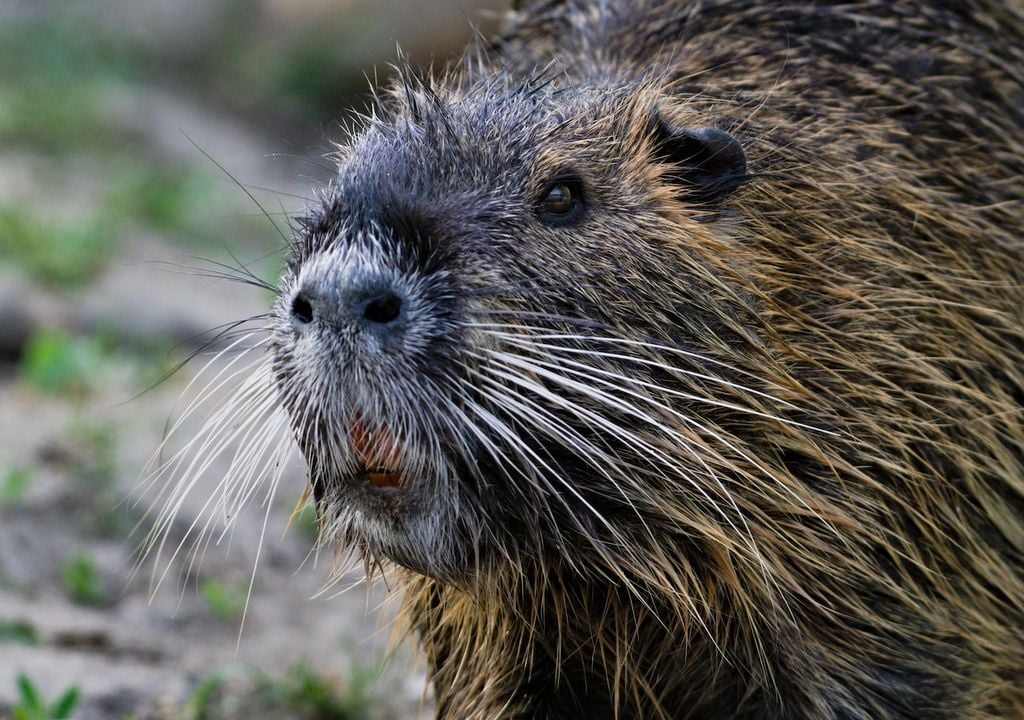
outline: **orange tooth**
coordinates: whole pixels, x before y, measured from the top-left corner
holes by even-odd
[[[367,475],[369,482],[374,486],[379,488],[390,487],[400,487],[400,474],[395,472],[369,472]]]

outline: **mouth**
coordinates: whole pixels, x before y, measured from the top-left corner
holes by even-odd
[[[403,489],[403,480],[401,472],[396,470],[385,468],[376,467],[374,468],[366,468],[356,474],[359,479],[374,488],[386,491],[395,491]]]
[[[410,480],[402,468],[402,449],[392,433],[385,427],[370,427],[358,416],[350,429],[350,438],[359,468],[355,475],[357,482],[382,492],[391,493],[408,489]]]

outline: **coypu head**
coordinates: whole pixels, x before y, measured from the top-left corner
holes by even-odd
[[[276,305],[272,346],[278,390],[310,469],[313,492],[335,536],[372,557],[385,557],[432,577],[460,583],[494,561],[564,555],[584,541],[605,553],[646,523],[644,506],[658,506],[658,487],[684,480],[698,505],[717,492],[701,487],[715,460],[694,456],[681,464],[675,446],[697,447],[696,429],[740,407],[726,396],[759,392],[728,376],[738,371],[712,359],[717,342],[750,342],[735,319],[746,301],[726,291],[703,257],[722,245],[717,227],[732,222],[728,200],[747,177],[745,153],[734,136],[704,118],[671,111],[655,92],[637,87],[574,90],[537,82],[513,88],[488,86],[443,97],[409,80],[397,111],[372,123],[340,152],[337,178],[301,223]]]

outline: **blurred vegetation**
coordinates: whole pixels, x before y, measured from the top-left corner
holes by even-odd
[[[353,96],[366,95],[369,87],[362,74],[366,69],[368,49],[381,42],[380,36],[374,38],[373,15],[360,15],[349,12],[345,15],[345,42],[340,42],[338,28],[315,22],[289,28],[284,37],[269,37],[257,14],[244,11],[252,5],[242,0],[224,3],[218,27],[218,41],[192,57],[191,74],[207,78],[210,89],[228,100],[236,110],[251,113],[269,109],[271,113],[311,117],[319,124],[332,121],[351,103]]]
[[[144,222],[157,229],[169,231],[195,229],[193,221],[197,207],[204,207],[206,199],[215,193],[216,184],[211,176],[194,168],[157,168],[152,166],[128,165],[115,177],[106,204],[108,210],[121,217]]]
[[[58,152],[83,146],[113,148],[119,140],[111,131],[102,111],[103,91],[117,84],[140,78],[147,71],[145,59],[134,49],[96,29],[84,33],[80,18],[47,17],[0,26],[0,66],[6,70],[0,77],[0,142],[28,144],[45,151]]]
[[[214,617],[224,622],[236,622],[242,617],[249,594],[249,584],[243,580],[229,585],[212,578],[206,578],[200,585],[200,594]]]
[[[212,710],[216,705],[225,683],[224,677],[219,674],[213,674],[199,683],[179,716],[180,720],[213,720],[214,716]]]
[[[109,351],[100,337],[77,337],[57,329],[43,329],[30,339],[23,354],[20,369],[22,379],[31,387],[40,392],[80,399],[88,395],[99,374],[99,369],[107,362]]]
[[[78,484],[93,495],[112,486],[117,474],[116,449],[117,432],[111,424],[81,418],[70,427],[69,438],[81,451],[77,455],[77,461],[71,469],[73,478]]]
[[[311,546],[319,540],[320,534],[320,521],[315,507],[312,502],[307,502],[300,507],[295,508],[292,513],[289,523],[289,527],[294,529],[304,541],[308,542]]]
[[[29,623],[13,620],[0,620],[0,643],[11,642],[34,646],[39,644],[39,637],[35,628]]]
[[[29,209],[14,207],[0,207],[0,253],[8,261],[21,265],[38,280],[53,285],[67,287],[80,285],[94,277],[106,264],[116,250],[117,244],[110,218],[104,216],[69,224],[58,224],[40,217]]]
[[[38,180],[51,186],[46,195],[32,195],[19,199],[0,198],[0,262],[17,265],[38,281],[61,290],[85,287],[119,252],[126,232],[143,226],[187,245],[224,251],[237,236],[268,250],[281,241],[249,201],[199,149],[187,164],[156,158],[141,139],[114,114],[118,96],[142,87],[160,85],[168,71],[152,48],[109,32],[85,14],[72,12],[41,16],[23,22],[0,24],[0,127],[0,147],[25,149],[47,160],[43,167],[49,177]],[[51,203],[66,187],[85,196],[55,209]],[[216,74],[197,73],[192,79],[216,84]],[[84,167],[88,187],[74,187]],[[170,72],[189,72],[186,66]]]
[[[43,13],[27,20],[0,26],[0,122],[0,142],[17,142],[53,153],[88,147],[117,151],[126,138],[111,124],[106,101],[113,90],[141,84],[187,85],[212,102],[256,120],[277,122],[283,131],[298,117],[306,117],[306,129],[315,129],[338,118],[356,98],[369,96],[368,73],[381,47],[393,47],[390,30],[368,4],[358,4],[333,18],[337,25],[314,21],[297,23],[278,32],[269,32],[265,20],[249,0],[226,0],[204,34],[215,39],[178,57],[123,33],[110,30],[85,8],[77,11],[70,5],[63,13]]]
[[[145,387],[154,371],[144,357],[128,357],[117,351],[115,341],[101,333],[84,337],[72,335],[61,330],[48,328],[31,337],[24,351],[19,368],[20,381],[37,392],[67,400],[72,404],[73,414],[57,446],[46,449],[42,459],[59,467],[70,480],[69,490],[76,503],[76,517],[89,532],[103,537],[124,536],[138,520],[138,513],[125,505],[116,483],[119,472],[117,446],[118,430],[111,422],[97,419],[85,403],[110,375],[115,375],[121,385]],[[0,509],[15,504],[27,489],[30,472],[28,468],[13,468],[0,478]]]
[[[47,703],[33,682],[25,674],[19,674],[16,679],[19,700],[13,709],[13,720],[68,720],[71,716],[78,703],[80,692],[76,686],[66,691],[53,703]]]
[[[385,720],[373,687],[380,673],[380,669],[354,664],[349,669],[347,682],[319,672],[307,662],[301,661],[290,668],[282,675],[273,677],[253,669],[241,684],[218,672],[201,681],[178,715],[178,720],[239,720],[250,717],[271,717],[283,720]]]
[[[68,440],[74,460],[68,468],[73,485],[70,490],[77,496],[77,519],[89,533],[108,538],[125,538],[140,518],[141,511],[124,502],[124,497],[117,487],[116,482],[119,470],[117,459],[117,430],[111,423],[101,422],[80,414],[72,423],[67,432]]]
[[[97,606],[105,603],[107,596],[102,584],[99,571],[93,558],[88,552],[78,552],[65,562],[61,570],[61,579],[68,596],[77,603],[84,605]]]
[[[15,505],[21,500],[28,488],[31,475],[29,469],[19,467],[7,470],[0,480],[0,510]]]
[[[272,680],[266,677],[260,678],[257,684],[262,706],[269,708],[290,709],[298,717],[310,720],[368,720],[373,717],[372,710],[375,704],[371,689],[377,673],[370,669],[356,665],[350,668],[348,682],[342,686],[317,673],[308,663],[303,662],[293,666],[283,678]]]

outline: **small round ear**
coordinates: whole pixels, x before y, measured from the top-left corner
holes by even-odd
[[[663,161],[675,166],[666,177],[683,186],[686,197],[700,203],[714,203],[739,188],[749,177],[746,172],[746,156],[738,140],[728,132],[714,127],[706,127],[694,129],[677,126],[665,120],[656,110],[651,124],[656,156]]]

